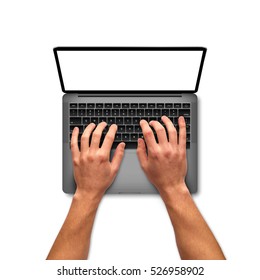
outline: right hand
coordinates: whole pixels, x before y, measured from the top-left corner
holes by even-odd
[[[185,183],[185,178],[187,171],[186,148],[186,126],[184,118],[180,117],[178,121],[179,125],[179,140],[178,142],[177,132],[173,124],[169,118],[165,116],[162,116],[162,120],[166,127],[168,133],[169,139],[168,141],[165,128],[157,121],[150,121],[148,126],[148,122],[144,120],[139,121],[142,129],[145,141],[139,137],[138,141],[137,154],[142,168],[150,182],[155,186],[163,198],[173,192],[171,191],[178,189],[187,190]],[[156,132],[158,140],[158,144],[156,141],[152,130],[150,126],[152,126]],[[146,145],[147,147],[147,153],[146,150]]]

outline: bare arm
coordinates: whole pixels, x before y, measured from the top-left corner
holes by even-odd
[[[102,132],[107,123],[103,122],[98,125],[93,133],[91,144],[89,145],[90,136],[95,127],[93,123],[86,128],[81,139],[81,149],[79,152],[78,143],[78,136],[79,132],[78,127],[74,129],[72,134],[71,145],[74,173],[77,189],[72,201],[70,209],[66,219],[49,253],[47,259],[64,259],[68,260],[85,259],[88,257],[91,233],[97,208],[106,190],[112,183],[116,175],[123,157],[125,144],[121,143],[118,145],[111,163],[109,158],[117,127],[116,125],[110,126],[109,130],[100,149],[99,146]]]
[[[183,117],[179,117],[179,139],[178,139],[176,130],[171,121],[165,115],[162,118],[168,132],[169,138],[167,140],[166,132],[163,126],[158,121],[152,121],[148,124],[145,120],[140,121],[145,141],[138,138],[138,146],[137,153],[142,168],[151,182],[158,190],[165,204],[171,220],[175,233],[176,241],[181,259],[226,259],[213,234],[196,206],[189,192],[185,183],[185,178],[187,171],[186,148],[186,125]],[[150,126],[154,128],[157,134],[158,140],[158,144],[156,141]],[[146,151],[145,142],[147,147],[147,153]]]

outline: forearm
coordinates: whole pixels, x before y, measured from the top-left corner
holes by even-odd
[[[203,218],[195,204],[186,186],[184,185],[177,188],[172,188],[171,194],[161,194],[164,201],[172,223],[175,233],[176,241],[179,252],[182,259],[226,259],[218,243],[206,222]]]
[[[89,250],[91,233],[97,208],[99,203],[99,199],[91,199],[87,196],[75,194],[68,214],[66,219],[51,249],[47,259],[67,259],[65,260],[74,259],[87,259]]]

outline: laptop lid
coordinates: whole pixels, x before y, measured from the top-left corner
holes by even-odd
[[[177,93],[195,93],[198,89],[204,61],[206,53],[206,48],[200,47],[56,47],[54,51],[55,58],[62,90],[64,93],[90,93],[92,92],[105,94],[125,92],[132,93],[140,92],[149,94],[158,92]]]

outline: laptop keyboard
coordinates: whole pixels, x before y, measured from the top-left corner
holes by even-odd
[[[148,121],[157,120],[165,127],[161,120],[161,116],[164,115],[168,116],[173,123],[178,132],[178,116],[184,116],[186,123],[187,141],[186,148],[190,149],[191,133],[191,123],[190,119],[191,113],[190,103],[70,103],[69,106],[70,139],[74,127],[79,127],[79,141],[84,130],[88,124],[93,123],[97,124],[103,121],[107,122],[108,126],[104,130],[101,139],[100,145],[102,145],[103,140],[111,124],[117,124],[118,128],[112,148],[116,148],[117,144],[122,141],[126,143],[126,148],[133,149],[137,149],[137,142],[138,138],[143,138],[142,130],[139,124],[140,120],[144,119]],[[155,137],[157,141],[156,132],[154,130]]]

